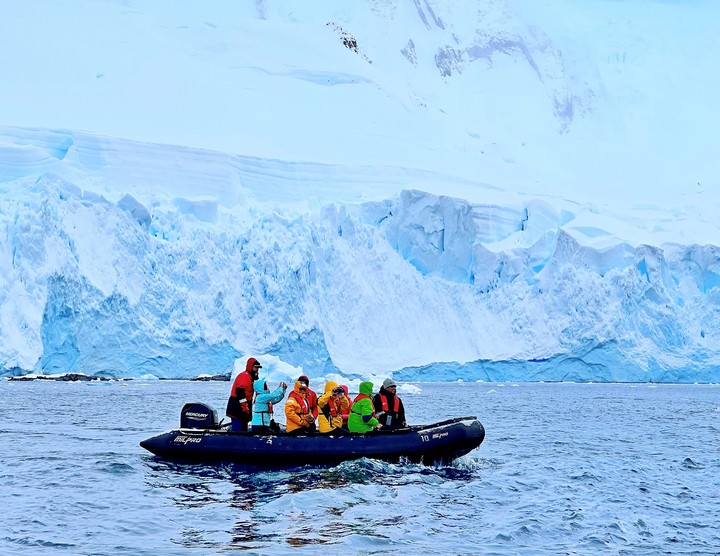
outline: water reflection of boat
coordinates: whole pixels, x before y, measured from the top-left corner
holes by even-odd
[[[282,432],[276,433],[229,432],[226,428],[218,427],[212,417],[205,428],[189,428],[187,420],[181,420],[181,427],[147,439],[139,443],[143,448],[166,460],[197,462],[232,462],[249,465],[265,466],[335,465],[344,461],[366,458],[377,459],[390,462],[407,461],[427,464],[446,463],[464,455],[481,445],[485,435],[484,426],[474,417],[462,417],[432,424],[414,426],[403,429],[388,431],[380,430],[365,434],[314,434],[299,436],[288,435]],[[197,407],[207,407],[200,404],[194,404],[192,413],[197,416],[203,413]],[[209,408],[210,415],[215,413]]]

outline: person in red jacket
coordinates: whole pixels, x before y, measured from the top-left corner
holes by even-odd
[[[262,367],[256,358],[251,357],[247,360],[245,371],[238,374],[233,383],[230,396],[227,404],[226,415],[231,418],[231,425],[230,430],[234,432],[246,432],[248,429],[248,424],[252,419],[252,406],[254,394],[253,382],[259,378],[259,371]]]
[[[340,385],[344,392],[345,396],[349,403],[347,409],[342,411],[343,423],[343,429],[348,429],[348,420],[350,411],[352,406],[353,400],[350,399],[349,394],[349,390],[347,385]]]
[[[302,375],[298,378],[298,382],[304,384],[307,388],[307,395],[306,399],[309,407],[309,410],[315,420],[317,420],[319,412],[318,405],[318,397],[315,391],[314,391],[309,387],[310,381],[306,375]]]

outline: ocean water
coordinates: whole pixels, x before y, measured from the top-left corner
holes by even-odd
[[[262,471],[229,464],[212,466],[172,464],[155,458],[137,445],[140,440],[178,425],[180,407],[187,401],[208,401],[221,413],[230,383],[173,381],[92,383],[12,382],[0,380],[0,554],[100,555],[247,554],[720,554],[720,387],[713,385],[420,383],[421,394],[402,394],[410,423],[428,423],[456,416],[477,415],[487,429],[484,445],[450,466],[393,465],[367,459],[334,467]]]

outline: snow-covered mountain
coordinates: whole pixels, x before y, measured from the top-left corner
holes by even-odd
[[[311,375],[371,376],[390,372],[403,379],[717,381],[720,362],[720,227],[716,221],[720,167],[714,135],[720,115],[714,86],[718,15],[710,2],[633,1],[425,0],[198,2],[172,0],[29,0],[4,7],[0,25],[0,225],[0,374],[76,372],[114,376],[180,377],[227,372],[238,358],[262,355],[276,368],[299,367]]]

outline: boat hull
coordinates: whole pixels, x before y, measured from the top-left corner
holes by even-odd
[[[165,460],[197,462],[228,462],[258,466],[335,465],[345,461],[363,458],[371,458],[391,462],[406,461],[429,464],[447,463],[470,452],[482,444],[485,434],[482,424],[475,417],[465,417],[428,425],[417,426],[395,431],[377,431],[366,434],[315,434],[300,436],[287,435],[282,433],[260,434],[233,432],[222,429],[177,429],[143,440],[139,445]]]

